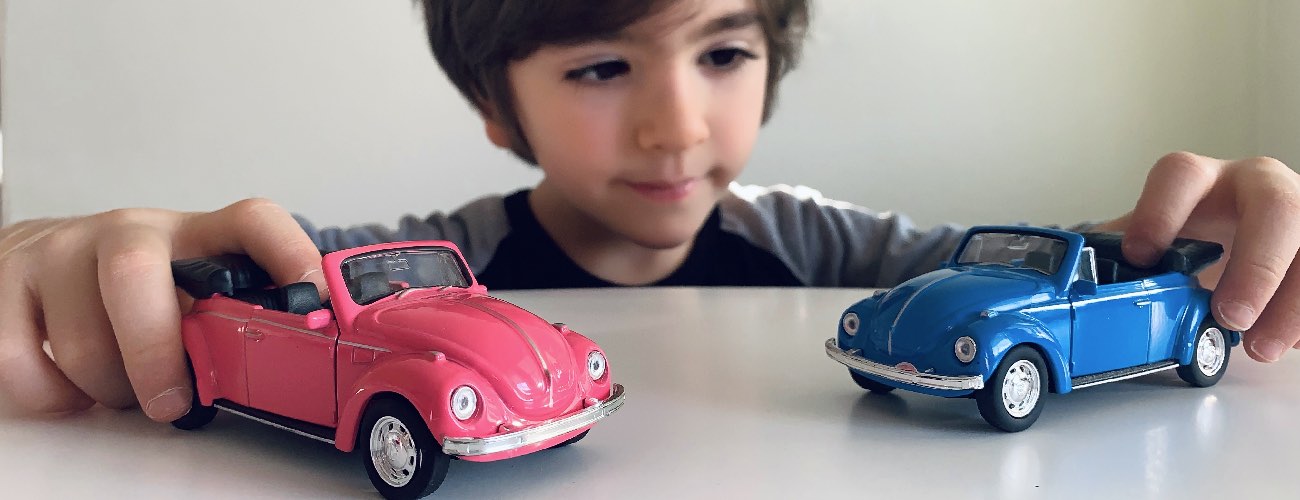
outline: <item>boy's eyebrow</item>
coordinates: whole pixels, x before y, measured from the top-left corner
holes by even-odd
[[[756,11],[750,10],[736,12],[713,19],[695,33],[692,39],[697,40],[705,38],[715,34],[747,28],[759,23],[759,15]]]
[[[710,21],[691,35],[691,40],[699,40],[720,33],[743,29],[759,24],[760,18],[758,12],[751,10],[744,10],[721,16]],[[636,43],[643,41],[641,36],[630,33],[625,30],[592,37],[584,41],[594,41],[611,42],[624,41]],[[574,40],[573,44],[581,44],[584,40]]]

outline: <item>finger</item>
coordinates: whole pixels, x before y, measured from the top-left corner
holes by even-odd
[[[1123,239],[1122,248],[1125,259],[1140,266],[1149,266],[1154,264],[1184,226],[1192,212],[1215,184],[1222,170],[1223,161],[1181,152],[1167,155],[1159,160],[1148,174],[1146,183],[1134,209],[1129,218],[1129,224]]]
[[[1286,353],[1288,347],[1300,347],[1300,291],[1300,277],[1292,274],[1285,277],[1269,303],[1251,329],[1243,334],[1247,353],[1254,359],[1265,362],[1275,362]]]
[[[126,224],[115,227],[111,234],[102,234],[97,249],[98,273],[100,291],[125,367],[136,397],[147,415],[154,420],[162,422],[174,420],[185,414],[190,407],[192,390],[189,380],[180,333],[180,318],[170,271],[171,243],[166,233],[146,225]]]
[[[75,386],[58,368],[43,349],[44,338],[39,322],[39,308],[30,293],[17,259],[0,260],[0,274],[7,278],[0,282],[0,399],[9,402],[6,406],[25,413],[58,414],[83,410],[93,405],[94,401]]]
[[[70,255],[60,255],[56,259],[59,263],[57,272],[45,269],[45,278],[37,284],[39,297],[44,305],[44,323],[54,360],[59,369],[82,391],[104,406],[121,409],[133,406],[136,401],[99,290],[94,250],[75,241],[71,246],[82,250]]]
[[[307,281],[315,284],[323,299],[329,297],[321,269],[321,253],[291,214],[275,203],[261,199],[251,199],[238,202],[215,212],[196,215],[181,228],[182,240],[195,242],[201,255],[214,255],[222,253],[245,253],[263,267],[278,285]]]
[[[1300,247],[1300,198],[1293,173],[1287,167],[1265,161],[1256,161],[1245,165],[1229,167],[1226,178],[1234,189],[1239,221],[1233,240],[1232,257],[1228,261],[1214,291],[1212,302],[1216,316],[1223,325],[1236,330],[1249,330],[1266,305],[1279,303],[1270,300],[1290,269]]]

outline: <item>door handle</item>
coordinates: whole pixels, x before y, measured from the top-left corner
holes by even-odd
[[[244,332],[246,337],[254,341],[259,341],[264,337],[264,333],[260,330],[253,328],[245,328]]]
[[[1147,306],[1151,304],[1151,300],[1147,299],[1141,299],[1134,302],[1134,305],[1139,307],[1143,307]]]

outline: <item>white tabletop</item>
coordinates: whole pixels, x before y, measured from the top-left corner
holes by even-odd
[[[1300,467],[1300,352],[1271,367],[1257,363],[1235,349],[1225,378],[1215,388],[1191,389],[1170,371],[1062,395],[1047,394],[1042,418],[1028,431],[1009,435],[985,425],[972,400],[938,398],[899,391],[886,395],[868,395],[851,382],[845,369],[825,356],[822,342],[833,335],[841,310],[869,292],[862,290],[772,289],[623,289],[502,293],[498,295],[593,338],[607,350],[613,377],[627,387],[627,404],[575,446],[492,463],[454,462],[436,498],[529,498],[688,497],[763,498],[1125,498],[1295,498]],[[357,457],[340,453],[329,446],[223,413],[203,431],[188,433],[146,420],[139,411],[98,410],[54,421],[0,418],[0,489],[1,498],[229,498],[334,497],[377,498]]]

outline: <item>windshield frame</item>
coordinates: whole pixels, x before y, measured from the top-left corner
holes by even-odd
[[[340,277],[350,299],[355,303],[362,306],[371,304],[392,296],[406,290],[455,287],[467,289],[476,286],[476,281],[458,252],[450,248],[442,246],[409,246],[405,247],[368,251],[349,256],[341,260],[336,267],[336,271]],[[357,278],[365,273],[349,276],[352,271],[350,264],[373,259],[401,257],[405,254],[417,254],[415,253],[434,254],[444,258],[442,264],[449,260],[455,264],[454,268],[459,275],[460,280],[464,285],[454,283],[422,286],[410,285],[406,287],[391,289],[388,293],[370,297],[358,297]],[[399,269],[385,269],[386,278],[392,278],[391,273],[405,271],[411,267]],[[403,258],[406,263],[410,262]]]
[[[990,227],[986,229],[969,231],[950,259],[949,266],[1001,265],[1011,269],[1031,270],[1049,277],[1056,277],[1071,261],[1071,240],[1051,232],[1029,231],[1020,230],[1015,227]],[[1005,243],[1011,238],[1027,240],[1022,247],[1016,248],[1003,243],[1000,247],[980,248],[978,252],[1006,252],[1001,258],[985,258],[981,256],[967,256],[973,243],[982,245],[986,242]],[[1047,252],[1054,257],[1047,270],[1030,265],[1023,264],[1029,254]],[[984,235],[993,237],[985,239]]]

